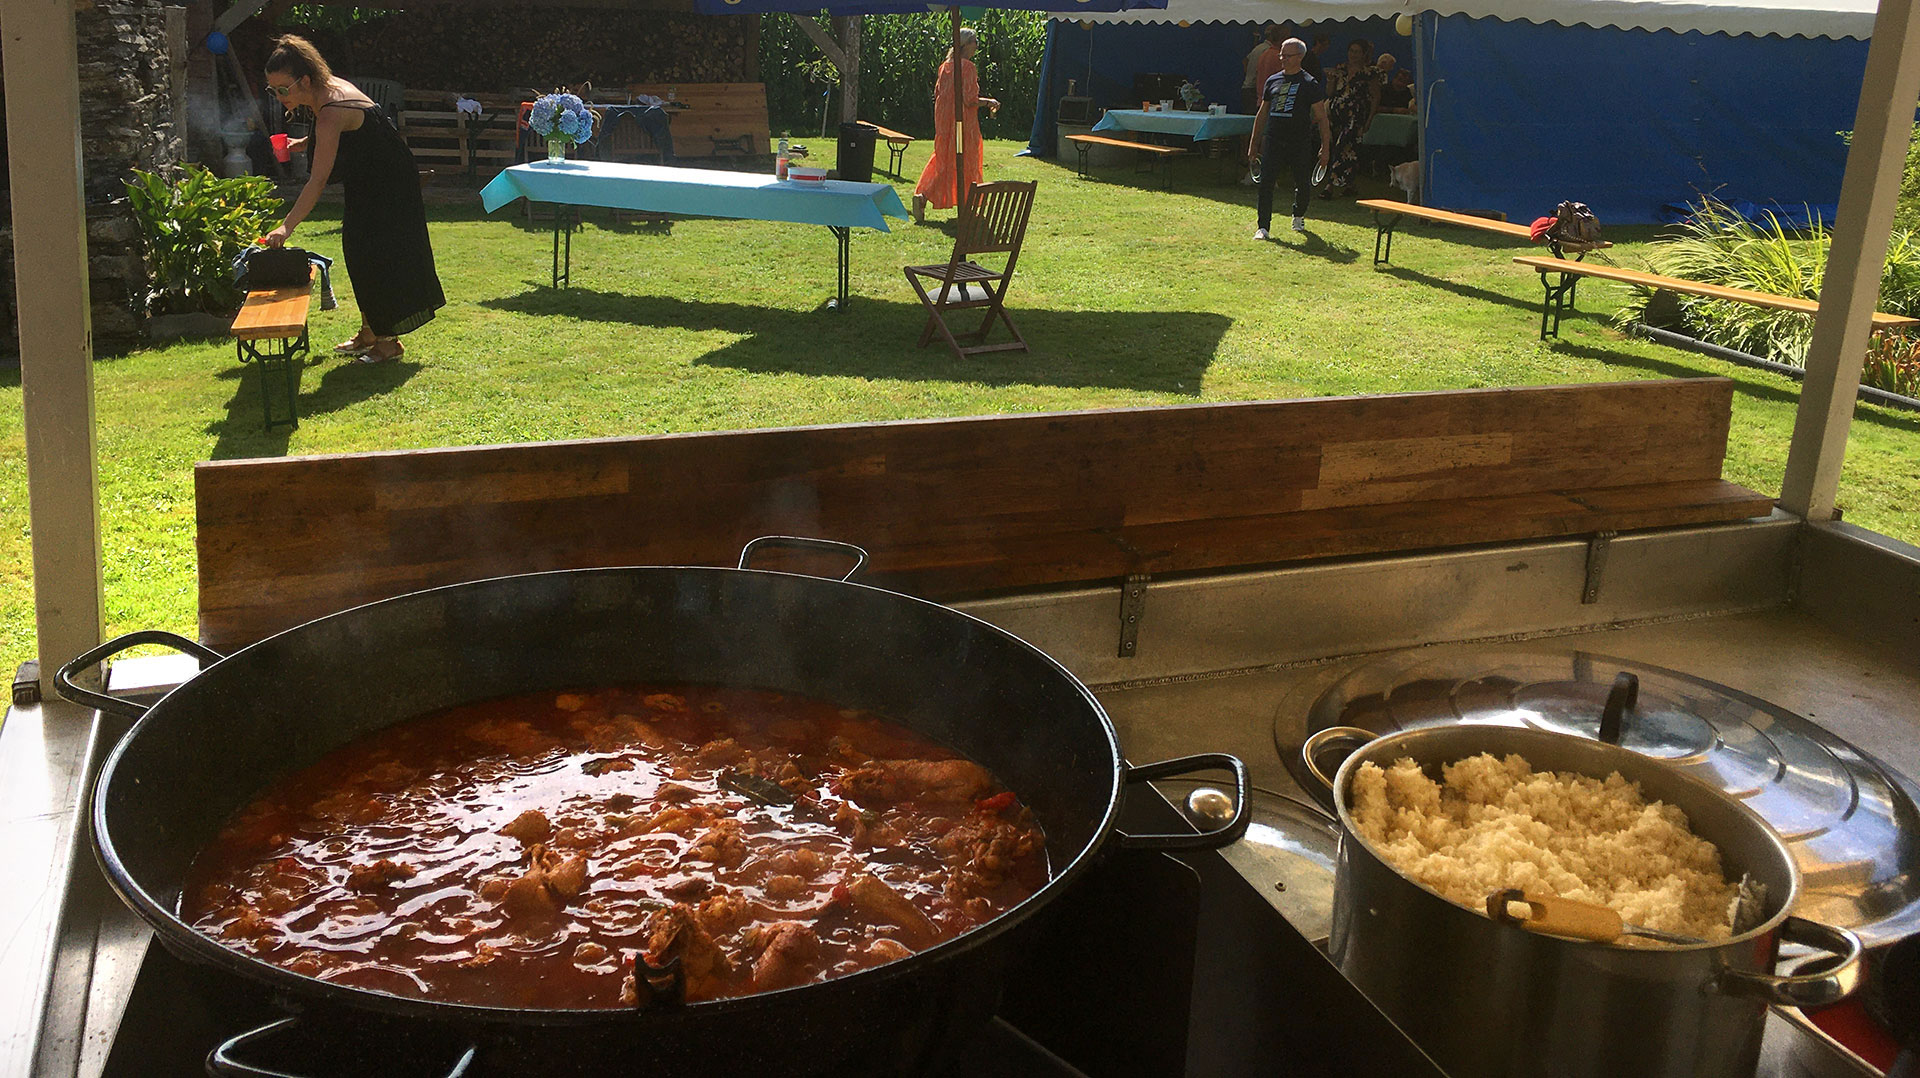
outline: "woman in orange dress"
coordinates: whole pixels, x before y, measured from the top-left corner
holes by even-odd
[[[969,185],[983,182],[983,145],[977,110],[983,104],[996,113],[1000,103],[996,99],[979,97],[976,68],[971,58],[977,47],[977,35],[971,28],[958,30],[956,46],[950,50],[939,70],[935,91],[935,149],[917,184],[913,199],[914,219],[923,224],[926,206],[944,209],[958,205],[954,143],[955,109],[954,78],[957,65],[960,79],[960,114],[964,120],[964,146]]]

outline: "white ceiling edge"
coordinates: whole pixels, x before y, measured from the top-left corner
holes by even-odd
[[[1392,16],[1423,11],[1570,26],[1816,38],[1870,38],[1878,0],[1169,0],[1166,9],[1092,13],[1054,12],[1052,18],[1073,21],[1143,24],[1170,23],[1294,21],[1298,23]]]

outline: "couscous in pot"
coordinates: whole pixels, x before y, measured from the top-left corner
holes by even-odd
[[[1797,866],[1780,838],[1751,810],[1709,786],[1638,753],[1599,741],[1529,729],[1487,726],[1417,728],[1382,737],[1350,727],[1320,731],[1301,750],[1309,772],[1323,781],[1342,826],[1329,953],[1344,974],[1454,1078],[1618,1078],[1747,1078],[1756,1071],[1767,1004],[1814,1005],[1841,999],[1857,982],[1860,941],[1848,932],[1790,915],[1801,886]],[[1386,770],[1406,758],[1430,776],[1481,753],[1521,757],[1536,771],[1566,772],[1603,781],[1616,772],[1645,797],[1683,812],[1692,834],[1713,844],[1727,881],[1747,878],[1763,892],[1755,907],[1720,940],[1645,949],[1558,938],[1500,922],[1403,875],[1369,839],[1355,814],[1356,781],[1367,763]],[[1843,957],[1818,975],[1775,976],[1773,970],[1781,942],[1805,944]],[[1361,742],[1329,781],[1316,760],[1329,745],[1342,741]]]

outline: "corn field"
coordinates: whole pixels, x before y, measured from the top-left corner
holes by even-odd
[[[938,67],[951,43],[951,22],[945,13],[865,16],[862,38],[859,101],[859,117],[915,136],[932,136],[933,90]],[[1024,138],[1031,128],[1045,39],[1045,16],[1037,12],[989,9],[967,21],[981,38],[976,58],[981,94],[1003,102],[996,116],[982,112],[982,134],[987,138]],[[773,130],[818,134],[824,111],[830,138],[836,132],[840,108],[837,72],[789,15],[762,15],[760,62]]]

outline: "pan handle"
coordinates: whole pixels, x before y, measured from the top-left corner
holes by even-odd
[[[200,659],[201,666],[221,661],[225,656],[192,639],[162,630],[142,630],[120,636],[77,657],[60,667],[54,677],[57,694],[69,702],[134,719],[142,717],[147,710],[145,706],[83,688],[73,681],[74,675],[134,646],[149,644],[162,644]]]
[[[272,1041],[291,1040],[299,1037],[301,1019],[297,1016],[289,1016],[241,1033],[220,1044],[209,1053],[206,1060],[206,1071],[217,1078],[304,1078],[301,1072],[281,1070],[258,1061],[250,1062],[238,1058],[239,1053],[250,1048],[270,1052]],[[437,1071],[442,1078],[461,1078],[471,1070],[477,1053],[477,1046],[469,1042],[445,1071]],[[312,1060],[310,1036],[298,1054],[301,1059]]]
[[[1234,813],[1225,826],[1217,830],[1195,834],[1135,835],[1119,833],[1115,836],[1123,848],[1170,851],[1181,850],[1219,849],[1239,840],[1247,831],[1250,820],[1250,783],[1246,765],[1235,756],[1222,753],[1205,753],[1125,769],[1123,780],[1127,784],[1203,770],[1226,770],[1232,772],[1235,784]]]
[[[1348,753],[1378,738],[1378,734],[1358,727],[1332,726],[1315,732],[1304,741],[1300,749],[1300,757],[1305,771],[1314,781],[1316,787],[1307,791],[1338,817],[1338,810],[1334,779],[1321,764],[1318,758],[1328,746],[1338,743],[1351,742],[1353,746]]]
[[[1826,951],[1833,956],[1833,961],[1821,960],[1825,968],[1816,973],[1781,976],[1738,970],[1722,970],[1716,979],[1714,987],[1723,995],[1757,998],[1771,1004],[1804,1008],[1822,1006],[1841,1001],[1857,987],[1863,976],[1861,961],[1864,946],[1862,940],[1849,930],[1790,915],[1779,927],[1780,939]]]
[[[843,581],[850,580],[864,568],[869,560],[868,551],[856,545],[837,541],[795,536],[772,535],[759,537],[750,541],[743,547],[736,567],[743,570],[749,569],[751,560],[755,551],[764,547],[779,546],[848,555],[855,559],[854,566],[838,579]]]

